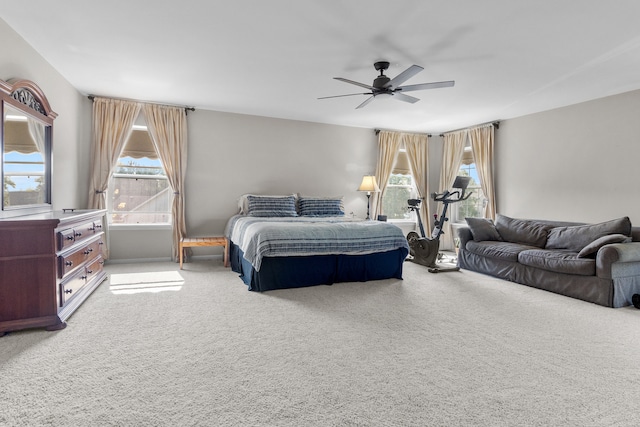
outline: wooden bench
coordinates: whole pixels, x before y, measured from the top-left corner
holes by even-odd
[[[223,258],[224,266],[228,268],[228,243],[226,237],[193,237],[195,238],[183,237],[180,242],[179,247],[180,269],[183,269],[184,248],[191,247],[200,247],[223,246]]]

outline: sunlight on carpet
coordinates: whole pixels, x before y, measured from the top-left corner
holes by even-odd
[[[180,291],[184,283],[183,277],[176,271],[160,271],[156,272],[133,273],[115,274],[111,274],[110,279],[110,284],[109,289],[114,294],[154,293],[166,291]]]

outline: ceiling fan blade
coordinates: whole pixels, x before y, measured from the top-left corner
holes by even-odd
[[[334,79],[341,81],[359,86],[373,91],[374,88],[372,86],[365,84],[357,82],[347,79],[339,77],[334,77]]]
[[[371,102],[375,97],[376,96],[372,96],[366,99],[366,100],[356,107],[356,109],[358,109],[362,108]]]
[[[384,87],[389,88],[396,88],[407,80],[412,77],[419,72],[423,70],[423,67],[416,65],[412,65],[404,71],[389,81]]]
[[[454,86],[455,81],[445,81],[441,82],[426,83],[413,85],[402,86],[395,89],[396,91],[400,91],[404,92],[421,90],[441,88]]]
[[[419,101],[419,99],[411,96],[405,95],[401,93],[397,92],[394,92],[393,96],[394,98],[405,102],[414,103],[418,101]]]
[[[352,94],[349,94],[332,96],[320,97],[316,99],[325,99],[334,98],[351,96],[362,95],[372,95],[372,93],[356,93]]]

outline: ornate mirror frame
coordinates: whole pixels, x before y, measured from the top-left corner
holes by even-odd
[[[7,81],[0,80],[0,134],[0,152],[3,156],[0,165],[0,174],[3,184],[0,209],[0,218],[5,218],[24,215],[48,212],[52,210],[52,177],[53,121],[58,115],[51,110],[50,104],[41,89],[34,82],[27,80],[14,79]],[[35,143],[38,152],[42,153],[42,161],[44,168],[43,178],[39,181],[38,200],[34,201],[27,200],[12,204],[9,199],[8,182],[12,182],[9,176],[7,156],[5,150],[7,143],[6,138],[8,131],[6,116],[9,111],[18,113],[25,116],[27,120],[35,124],[43,131],[39,137],[34,137],[30,130],[33,139],[40,139],[39,144]],[[21,172],[15,172],[18,176]]]

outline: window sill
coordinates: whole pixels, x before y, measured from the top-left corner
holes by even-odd
[[[134,231],[143,230],[147,231],[152,230],[172,230],[172,224],[109,224],[109,230],[123,230]]]
[[[418,220],[406,219],[388,219],[388,222],[398,224],[416,224],[416,221]]]

